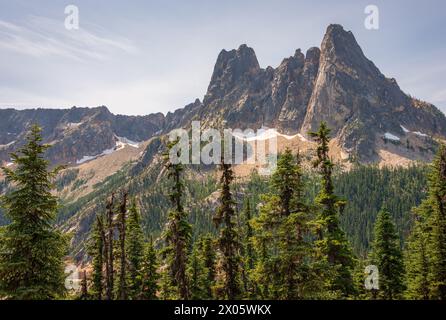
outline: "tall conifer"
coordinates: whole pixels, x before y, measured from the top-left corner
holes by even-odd
[[[44,159],[44,153],[50,146],[42,144],[41,129],[35,124],[28,134],[26,144],[16,153],[11,154],[12,161],[16,165],[16,169],[2,168],[7,180],[15,186],[12,191],[1,197],[1,201],[10,224],[4,227],[0,239],[0,295],[12,299],[52,299],[63,296],[65,292],[64,257],[67,252],[67,242],[64,236],[55,228],[54,223],[57,207],[57,199],[51,192],[53,188],[53,181],[60,168],[49,171],[49,162]]]

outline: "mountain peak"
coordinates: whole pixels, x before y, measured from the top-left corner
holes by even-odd
[[[365,58],[363,53],[352,32],[344,30],[343,26],[336,24],[332,24],[328,26],[328,27],[322,43],[321,50],[323,55],[341,58],[351,59],[352,57],[356,59]]]
[[[210,101],[213,97],[220,96],[225,93],[236,85],[247,80],[247,79],[261,70],[255,53],[253,49],[245,44],[241,44],[237,50],[234,49],[229,51],[222,50],[219,55],[216,62],[210,84],[203,103]]]

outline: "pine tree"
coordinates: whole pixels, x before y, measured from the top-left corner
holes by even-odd
[[[382,209],[379,213],[375,224],[374,237],[372,248],[371,259],[372,263],[378,267],[379,273],[379,297],[383,299],[389,300],[401,298],[402,293],[404,290],[404,267],[402,258],[402,254],[394,224],[387,209]]]
[[[200,255],[199,249],[200,243],[199,241],[196,241],[193,246],[189,261],[188,267],[188,271],[190,282],[190,291],[192,300],[202,300],[206,298],[207,293],[206,289],[207,271],[205,266],[204,261]]]
[[[446,145],[441,145],[437,155],[433,163],[433,169],[429,179],[429,198],[428,200],[432,208],[431,225],[432,230],[431,247],[430,251],[431,253],[432,273],[430,281],[431,285],[432,295],[434,299],[446,300]]]
[[[127,200],[128,194],[127,192],[123,192],[121,201],[119,205],[119,213],[117,217],[118,222],[119,238],[119,251],[120,255],[119,259],[120,263],[119,273],[118,296],[120,300],[127,300],[128,296],[128,289],[126,269],[127,269],[126,241],[126,228]]]
[[[221,190],[220,198],[219,200],[220,204],[214,217],[215,226],[220,229],[218,244],[219,249],[222,255],[222,259],[221,263],[222,267],[223,279],[222,290],[225,298],[232,300],[238,298],[241,292],[239,276],[240,272],[240,258],[239,254],[240,246],[237,240],[237,235],[236,226],[234,220],[235,212],[234,208],[235,202],[231,190],[231,184],[235,178],[230,164],[225,164],[223,160],[220,168],[222,175],[220,180]]]
[[[105,236],[104,246],[105,266],[105,277],[106,283],[105,290],[106,294],[105,296],[106,300],[114,300],[114,279],[115,275],[114,270],[114,227],[115,229],[114,220],[114,195],[113,192],[106,205],[106,227],[104,228]]]
[[[0,295],[10,299],[53,299],[65,295],[64,279],[64,257],[67,252],[67,239],[53,226],[57,208],[57,198],[52,195],[53,181],[60,168],[48,171],[49,162],[43,158],[44,153],[50,146],[42,144],[41,129],[35,124],[28,135],[26,144],[18,152],[10,155],[17,167],[14,171],[8,168],[2,168],[7,180],[15,186],[13,190],[1,198],[5,213],[11,223],[4,228],[0,240]]]
[[[406,283],[407,287],[406,296],[408,299],[423,300],[427,300],[431,297],[430,286],[431,257],[429,253],[429,246],[432,230],[428,220],[432,213],[431,207],[429,206],[427,201],[426,201],[413,211],[414,220],[414,224],[407,242],[407,248],[405,254]]]
[[[157,299],[157,291],[159,290],[158,281],[160,277],[157,271],[158,267],[156,251],[153,244],[153,240],[150,240],[145,249],[145,254],[141,264],[141,271],[142,281],[141,288],[140,299],[147,300],[153,300]]]
[[[243,274],[244,290],[248,298],[255,298],[257,295],[257,286],[255,282],[256,281],[252,281],[252,273],[254,272],[255,262],[255,251],[253,245],[253,239],[254,233],[252,225],[252,215],[250,201],[248,196],[246,199],[245,206],[243,212],[243,230],[242,234],[243,238],[243,242],[242,246],[243,250],[242,258],[243,262]]]
[[[173,278],[170,271],[169,270],[167,265],[161,269],[160,276],[159,286],[160,288],[160,299],[163,300],[176,300],[180,298],[178,294],[178,289],[173,283]]]
[[[428,189],[428,196],[415,211],[415,222],[409,240],[408,249],[406,253],[406,264],[408,272],[407,280],[408,289],[406,294],[409,298],[418,299],[438,299],[442,300],[446,299],[446,147],[441,145],[432,165],[429,176]]]
[[[216,258],[214,240],[211,235],[207,235],[202,237],[199,242],[199,251],[200,249],[199,257],[204,263],[205,273],[206,271],[206,276],[204,282],[204,289],[206,293],[206,299],[213,299],[213,287],[215,286],[216,270]]]
[[[342,213],[346,204],[335,195],[332,175],[334,166],[329,156],[330,131],[325,122],[322,122],[318,131],[309,133],[315,140],[318,144],[317,153],[317,158],[314,162],[314,167],[319,169],[322,178],[321,183],[322,187],[315,201],[320,208],[317,223],[317,227],[318,239],[317,244],[318,250],[322,257],[336,270],[336,274],[330,281],[332,290],[338,291],[344,296],[348,296],[355,293],[352,275],[352,271],[354,267],[354,261],[351,249],[344,233],[340,227],[339,222],[339,217]]]
[[[104,275],[103,277],[104,255],[105,236],[104,225],[104,220],[102,215],[97,215],[95,223],[92,230],[92,234],[89,245],[88,250],[89,255],[92,257],[92,290],[94,295],[97,300],[102,300],[104,287],[103,287]]]
[[[172,278],[171,283],[178,288],[180,298],[185,300],[189,299],[190,295],[186,270],[188,259],[187,252],[191,237],[192,229],[191,225],[187,221],[187,214],[184,209],[182,201],[184,193],[184,184],[182,179],[183,169],[181,163],[175,164],[169,161],[168,153],[165,154],[166,166],[168,173],[168,177],[172,180],[173,184],[170,195],[170,200],[174,208],[169,212],[164,234],[167,246],[164,252],[167,254],[167,261],[170,274]],[[178,140],[168,144],[168,150],[171,150],[178,142]]]
[[[87,274],[88,273],[84,270],[82,274],[81,285],[81,291],[79,299],[82,300],[86,300],[89,298],[88,289]]]
[[[276,170],[271,179],[271,193],[263,197],[264,203],[260,211],[259,217],[255,220],[256,226],[256,237],[260,250],[267,250],[266,257],[261,259],[256,272],[263,274],[258,276],[265,291],[266,287],[270,299],[295,299],[304,298],[307,293],[303,285],[309,278],[309,262],[310,244],[305,239],[309,232],[308,222],[309,218],[309,210],[303,202],[303,190],[302,175],[298,160],[292,155],[291,150],[287,149],[279,158]],[[260,256],[265,256],[265,253],[258,252]]]
[[[141,224],[140,216],[134,199],[129,210],[129,214],[127,224],[127,237],[126,241],[128,262],[129,264],[129,296],[134,299],[137,298],[140,293],[141,289],[142,274],[141,270],[144,257],[144,236]]]

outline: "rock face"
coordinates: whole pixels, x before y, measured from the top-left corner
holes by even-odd
[[[250,128],[257,129],[263,125],[275,128],[285,133],[300,133],[305,136],[309,131],[316,130],[321,121],[326,121],[340,145],[346,152],[362,162],[373,162],[379,160],[378,149],[389,141],[388,136],[396,137],[390,141],[395,145],[400,144],[401,149],[391,151],[407,155],[406,149],[412,148],[413,153],[428,152],[420,157],[414,155],[413,159],[429,159],[432,155],[435,143],[434,138],[444,139],[446,135],[446,118],[435,106],[415,99],[403,93],[394,79],[386,78],[373,63],[367,59],[352,33],[343,29],[341,25],[330,25],[322,42],[321,49],[311,48],[304,55],[299,48],[292,57],[287,58],[275,69],[268,67],[264,69],[260,68],[253,50],[243,44],[238,50],[222,51],[217,60],[209,88],[201,108],[200,119],[207,125],[216,125],[224,120],[227,126],[234,128]],[[418,149],[414,150],[413,145],[418,145]]]
[[[386,78],[371,61],[366,58],[351,32],[347,32],[339,25],[332,25],[328,28],[321,47],[320,65],[316,81],[301,131],[303,133],[316,129],[321,121],[326,121],[335,135],[339,137],[343,147],[354,152],[363,160],[374,160],[376,156],[375,149],[377,140],[387,132],[400,136],[406,135],[401,126],[413,131],[420,131],[432,136],[446,136],[446,118],[435,107],[426,103],[422,103],[408,96],[401,91],[395,80]]]
[[[164,125],[164,117],[161,113],[142,117],[114,115],[105,107],[91,108],[74,108],[67,110],[58,110],[40,109],[19,111],[11,109],[0,110],[0,146],[0,161],[9,162],[9,152],[16,150],[25,143],[26,132],[32,124],[36,123],[42,126],[44,142],[52,145],[46,156],[54,163],[74,164],[85,156],[92,156],[100,154],[105,150],[112,149],[116,144],[117,137],[123,137],[135,141],[145,141],[161,130]]]
[[[414,99],[402,92],[395,80],[386,78],[372,62],[367,59],[352,33],[346,31],[339,25],[329,25],[320,48],[310,48],[304,55],[299,48],[294,55],[284,59],[277,68],[268,67],[264,69],[260,67],[253,49],[243,44],[237,50],[223,51],[218,56],[207,92],[202,102],[198,100],[174,112],[153,114],[146,116],[130,116],[112,115],[106,107],[91,108],[75,108],[68,110],[46,110],[42,109],[19,111],[11,109],[0,110],[0,162],[9,160],[8,153],[23,144],[25,132],[31,123],[36,122],[42,125],[45,142],[53,144],[47,156],[55,163],[74,163],[85,156],[96,155],[116,145],[116,137],[123,137],[135,141],[143,141],[176,128],[189,126],[191,121],[200,120],[204,126],[213,127],[248,128],[257,129],[263,126],[274,128],[285,134],[307,133],[317,128],[322,120],[327,122],[340,146],[348,154],[363,162],[379,161],[379,149],[389,141],[393,144],[393,152],[409,155],[411,151],[414,159],[429,159],[432,155],[437,137],[443,140],[446,136],[446,118],[434,105]]]

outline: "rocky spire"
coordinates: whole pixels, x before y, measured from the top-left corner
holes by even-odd
[[[215,98],[223,95],[235,86],[247,81],[252,75],[260,71],[260,67],[257,58],[253,49],[244,44],[242,44],[237,50],[225,51],[227,50],[222,50],[219,55],[216,62],[210,84],[209,83],[208,91],[204,99],[205,104]]]

